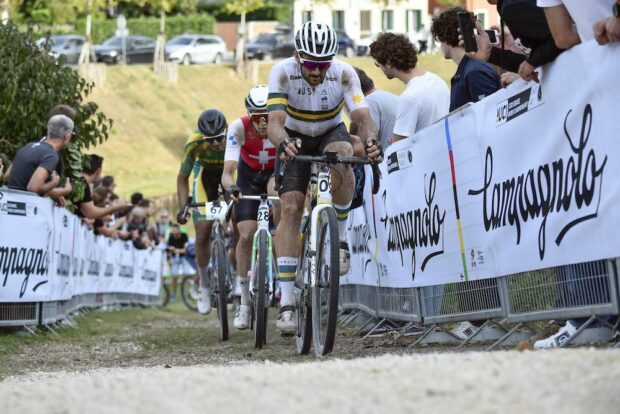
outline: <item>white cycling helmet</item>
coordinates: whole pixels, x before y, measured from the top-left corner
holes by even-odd
[[[297,32],[295,38],[295,47],[298,52],[302,52],[308,55],[319,58],[334,56],[338,51],[338,42],[336,33],[329,25],[312,21],[307,21]]]
[[[252,87],[245,99],[245,105],[248,112],[265,112],[267,108],[268,92],[268,86],[263,84],[259,84]]]

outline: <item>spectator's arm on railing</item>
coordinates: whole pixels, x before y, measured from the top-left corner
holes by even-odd
[[[65,185],[62,187],[56,187],[47,192],[46,195],[52,198],[57,199],[59,198],[68,196],[71,192],[72,190],[72,186],[70,182],[70,178],[67,177],[66,180]]]
[[[40,195],[45,195],[59,184],[60,178],[55,171],[52,171],[51,178],[48,182],[47,180],[50,176],[50,172],[46,169],[42,167],[38,167],[33,174],[27,186],[27,191],[36,193]]]
[[[565,6],[562,3],[561,5],[550,7],[545,7],[544,10],[547,21],[556,46],[561,49],[567,49],[581,42],[581,40],[576,30],[572,19]]]
[[[93,201],[88,201],[80,204],[80,209],[86,218],[87,217],[93,219],[103,217],[115,213],[132,205],[124,202],[113,206],[105,207],[99,207],[95,206]]]

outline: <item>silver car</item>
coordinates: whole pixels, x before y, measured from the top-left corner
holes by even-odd
[[[85,37],[77,35],[50,35],[52,36],[41,38],[36,42],[39,47],[43,47],[47,42],[50,46],[50,54],[58,58],[63,54],[66,58],[66,64],[77,64],[83,45],[86,41]]]
[[[227,51],[225,42],[220,37],[213,35],[194,35],[187,34],[174,37],[166,44],[165,51],[166,59],[172,61],[178,61],[186,65],[194,63],[220,63]]]

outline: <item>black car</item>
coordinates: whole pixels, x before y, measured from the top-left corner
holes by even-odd
[[[356,51],[356,47],[354,41],[342,30],[336,30],[338,41],[339,48],[338,53],[347,57],[351,57],[355,55]]]
[[[132,36],[125,36],[126,63],[149,63],[154,61],[155,42],[152,38],[144,36]],[[98,62],[111,63],[120,63],[122,60],[122,46],[123,38],[116,36],[108,39],[101,45],[95,46],[95,52]]]
[[[295,49],[294,46],[292,37],[281,33],[263,33],[246,45],[245,51],[247,59],[269,60],[273,58],[284,58],[292,56]]]

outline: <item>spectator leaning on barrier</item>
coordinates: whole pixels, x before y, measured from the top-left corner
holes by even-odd
[[[127,228],[135,248],[140,249],[144,249],[150,246],[150,241],[146,233],[147,227],[146,218],[146,214],[145,210],[141,207],[134,207],[131,213],[131,219],[128,224]]]
[[[477,42],[478,52],[468,52],[468,56],[478,60],[487,61],[512,72],[517,72],[525,81],[537,80],[536,68],[551,62],[564,50],[557,47],[552,36],[543,10],[536,6],[536,0],[486,0],[490,4],[497,5],[497,9],[502,21],[502,26],[506,25],[510,30],[515,40],[523,48],[523,54],[516,53],[501,47],[494,47],[491,43],[488,35],[477,20],[476,27],[478,33],[475,37]]]
[[[459,40],[457,13],[467,11],[459,6],[445,10],[433,19],[431,31],[435,39],[440,42],[440,49],[445,59],[452,59],[457,65],[457,70],[451,81],[450,112],[470,102],[476,102],[487,96],[492,94],[501,88],[499,76],[491,64],[471,59],[465,55],[465,50],[458,46]]]
[[[103,158],[96,154],[90,154],[90,159],[89,166],[83,170],[82,178],[86,184],[84,187],[84,194],[79,203],[79,208],[77,212],[78,216],[90,219],[97,219],[117,212],[129,206],[129,204],[123,203],[108,207],[97,207],[93,201],[93,193],[92,189],[94,184],[100,177],[102,168]],[[107,196],[108,190],[102,187]]]
[[[47,125],[47,137],[39,141],[31,142],[19,150],[7,173],[9,187],[18,190],[34,192],[40,195],[47,195],[58,200],[60,205],[64,205],[64,197],[72,191],[70,181],[67,177],[65,186],[61,188],[57,187],[60,182],[60,175],[57,171],[60,160],[59,152],[69,143],[73,134],[74,121],[63,115],[55,115],[50,118]]]
[[[593,34],[597,42],[602,45],[612,42],[620,41],[620,0],[616,0],[612,8],[612,14],[611,16],[598,21],[593,25]]]
[[[543,8],[553,37],[557,46],[563,49],[567,49],[580,42],[586,42],[594,39],[593,27],[597,21],[612,15],[612,7],[616,0],[537,0],[537,6]]]
[[[398,96],[386,91],[376,89],[373,80],[360,68],[354,67],[355,70],[360,80],[360,84],[368,105],[370,113],[372,119],[379,129],[379,134],[381,145],[384,150],[388,147],[392,137],[396,118],[396,110],[398,102]],[[357,135],[357,125],[351,121],[350,132],[353,135]]]
[[[406,84],[406,90],[398,97],[397,114],[393,134],[392,142],[413,136],[418,131],[433,123],[448,113],[450,97],[450,93],[444,81],[438,76],[417,66],[417,56],[416,49],[406,36],[392,33],[381,33],[370,46],[370,54],[375,60],[375,65],[381,69],[388,79],[397,78]]]
[[[188,238],[187,234],[180,231],[180,226],[174,222],[171,227],[171,231],[167,241],[167,245],[170,259],[170,265],[172,281],[172,299],[176,299],[177,283],[177,277],[193,273],[191,267],[187,262],[185,256],[186,250],[186,246],[188,242]]]

